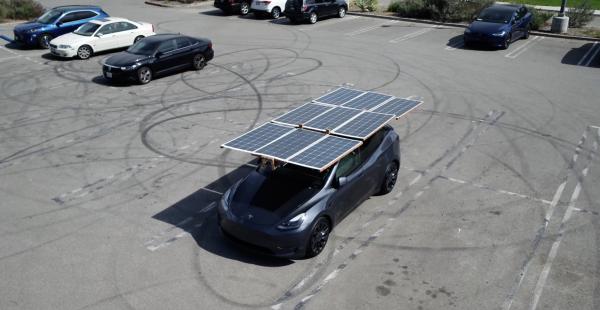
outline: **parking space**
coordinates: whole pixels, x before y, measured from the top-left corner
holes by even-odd
[[[211,7],[172,9],[145,6],[135,1],[105,1],[107,12],[153,23],[160,32],[178,32],[212,39],[216,56],[202,71],[183,71],[156,79],[146,85],[110,83],[102,77],[101,64],[113,51],[85,60],[59,60],[40,49],[21,49],[6,41],[0,47],[0,194],[0,277],[0,309],[169,309],[182,308],[239,309],[243,308],[292,309],[595,309],[600,305],[598,259],[598,154],[600,116],[598,112],[600,43],[531,36],[513,43],[507,50],[464,49],[461,29],[353,16],[324,19],[313,25],[291,25],[284,18],[276,20],[224,15]],[[308,260],[273,259],[245,251],[226,240],[217,227],[215,207],[226,189],[257,166],[253,157],[219,148],[221,144],[341,84],[405,97],[421,96],[425,103],[407,116],[391,123],[401,139],[402,161],[397,185],[390,194],[367,199],[336,227],[323,254]],[[0,25],[0,35],[11,38],[12,25]],[[51,7],[58,1],[42,1]]]

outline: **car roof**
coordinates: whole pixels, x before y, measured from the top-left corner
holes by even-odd
[[[136,22],[129,20],[125,18],[115,17],[104,17],[104,18],[92,20],[89,22],[97,24],[102,25],[109,23],[118,22],[123,21],[136,23]]]
[[[62,6],[54,7],[53,10],[59,10],[64,12],[77,10],[88,9],[96,10],[100,10],[102,9],[98,6],[90,5],[65,5],[67,6]]]
[[[190,37],[180,34],[158,34],[150,36],[149,36],[144,39],[145,41],[150,42],[155,41],[153,42],[158,42],[171,39],[180,37],[184,37],[188,38]]]

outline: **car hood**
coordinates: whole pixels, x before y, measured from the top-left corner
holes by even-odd
[[[92,39],[92,37],[84,36],[73,33],[69,33],[60,36],[54,39],[50,42],[51,44],[60,45],[60,44],[69,45],[76,47],[84,43],[89,43]]]
[[[253,171],[235,187],[233,189],[231,201],[229,205],[230,212],[237,218],[249,222],[260,225],[273,225],[277,224],[298,209],[311,198],[320,191],[320,187],[303,183],[287,182],[283,182],[269,178],[255,171]]]
[[[105,60],[105,64],[118,67],[132,65],[138,62],[152,57],[150,56],[133,54],[128,52],[121,52],[109,57]]]
[[[508,31],[510,28],[508,24],[495,23],[479,21],[474,21],[468,28],[473,32],[486,34],[490,34],[497,33],[503,31]]]
[[[14,27],[14,31],[18,32],[22,32],[27,31],[32,29],[43,28],[50,26],[49,24],[45,24],[34,21],[31,21],[23,23],[17,25]]]

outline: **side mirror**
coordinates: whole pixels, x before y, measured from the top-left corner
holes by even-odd
[[[57,27],[61,26],[63,23],[64,22],[58,21],[57,20],[56,25]]]
[[[95,35],[97,36],[95,37],[101,38],[105,35],[101,33],[99,33]]]
[[[347,182],[347,177],[339,177],[337,180],[337,184],[338,188],[340,188],[346,185],[348,181]]]

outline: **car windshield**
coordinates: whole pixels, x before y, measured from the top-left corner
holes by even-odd
[[[134,54],[143,55],[149,56],[154,54],[160,42],[141,40],[127,49],[127,52]]]
[[[303,186],[310,186],[320,188],[323,186],[331,170],[329,169],[323,172],[291,164],[286,164],[274,170],[268,165],[260,165],[258,168],[258,172],[266,176],[270,182],[277,184],[289,184],[291,183]]]
[[[73,32],[76,34],[84,36],[92,36],[95,32],[100,26],[99,24],[93,23],[87,23],[81,26],[76,30]]]
[[[494,23],[502,23],[507,24],[511,19],[513,12],[509,10],[501,9],[489,8],[481,12],[477,19],[477,21],[489,22]]]
[[[62,12],[57,10],[50,10],[45,13],[35,21],[44,24],[48,24],[53,23],[56,19],[62,15]]]

